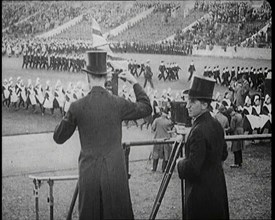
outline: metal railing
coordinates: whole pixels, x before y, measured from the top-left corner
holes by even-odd
[[[78,175],[65,176],[44,176],[40,177],[38,176],[30,175],[29,178],[33,180],[34,186],[35,209],[36,215],[36,220],[39,220],[39,189],[41,186],[42,182],[47,182],[49,185],[49,195],[48,200],[50,207],[50,220],[53,220],[53,213],[54,202],[53,189],[54,181],[59,181],[76,180],[78,179]],[[270,139],[272,138],[272,134],[255,134],[251,135],[231,135],[225,136],[225,140],[227,141],[244,140],[265,140]],[[125,142],[123,144],[123,148],[128,148],[134,146],[154,145],[156,144],[173,143],[177,140],[172,138],[173,139],[158,139],[141,141]],[[70,208],[68,212],[67,220],[70,220],[78,192],[78,188],[76,187],[71,203]]]

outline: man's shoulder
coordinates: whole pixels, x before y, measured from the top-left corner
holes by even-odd
[[[88,96],[85,96],[71,103],[71,105],[72,107],[77,109],[78,108],[82,106],[83,104],[87,103],[87,99],[86,101],[87,97]]]

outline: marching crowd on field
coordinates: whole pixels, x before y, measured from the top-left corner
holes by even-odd
[[[215,79],[217,83],[223,86],[229,86],[233,83],[240,79],[243,75],[244,76],[248,82],[250,87],[255,90],[261,91],[262,90],[262,86],[268,73],[272,71],[266,67],[263,69],[262,67],[258,68],[253,67],[253,65],[250,69],[247,67],[243,67],[237,66],[237,68],[236,69],[233,65],[230,71],[227,66],[222,68],[222,73],[221,73],[219,65],[211,67],[212,66],[206,66],[204,67],[203,76],[209,77]]]
[[[54,52],[49,55],[48,52],[35,52],[31,51],[33,52],[24,52],[23,57],[23,61],[22,68],[36,68],[50,70],[70,71],[73,72],[80,72],[81,68],[84,68],[86,62],[83,54],[68,54],[58,53]]]
[[[39,77],[36,80],[34,84],[33,84],[31,79],[28,79],[27,84],[25,84],[23,79],[19,76],[16,80],[15,84],[13,83],[13,79],[11,76],[8,80],[4,79],[2,87],[2,104],[8,108],[12,107],[17,110],[22,106],[23,108],[28,109],[30,105],[35,113],[39,107],[43,116],[46,109],[49,109],[52,114],[54,113],[54,109],[59,108],[62,115],[66,113],[71,103],[82,97],[87,94],[84,89],[82,82],[78,81],[75,85],[70,81],[66,90],[62,85],[61,81],[58,79],[54,87],[51,86],[50,80],[46,80],[46,85],[43,87]]]
[[[225,85],[227,88],[224,94],[217,93],[211,105],[211,111],[213,116],[221,113],[230,119],[230,113],[227,112],[231,109],[242,114],[244,118],[244,124],[245,130],[252,132],[255,128],[260,134],[265,128],[269,129],[272,121],[271,112],[271,95],[265,92],[265,79],[270,77],[272,71],[268,70],[263,72],[261,68],[255,76],[256,81],[246,72],[247,68],[237,68],[236,75],[231,74],[235,71],[233,67],[230,74],[226,74],[227,79],[223,78],[221,85]],[[68,109],[71,103],[84,96],[88,93],[81,81],[74,84],[70,82],[65,90],[60,80],[58,80],[53,88],[49,79],[43,88],[39,78],[37,78],[34,85],[29,78],[26,85],[21,77],[17,77],[15,85],[11,76],[8,80],[4,79],[2,87],[2,104],[8,108],[13,108],[18,110],[21,106],[27,110],[30,105],[35,113],[39,107],[43,116],[47,108],[53,114],[55,109],[60,109],[61,114],[64,115]],[[172,91],[170,88],[159,91],[152,86],[146,87],[146,82],[143,87],[147,89],[147,93],[150,98],[153,109],[153,113],[150,117],[146,118],[140,126],[147,124],[147,128],[160,114],[160,108],[168,108],[171,116],[171,111],[172,101],[180,102],[185,101],[185,90]],[[119,90],[118,95],[135,102],[133,91],[124,84]],[[141,73],[137,71],[137,62],[131,61],[128,67],[130,72],[137,77]],[[162,76],[161,72],[165,66],[163,60],[160,65],[158,77],[160,81]],[[207,67],[204,76],[210,77],[219,81],[213,74],[209,74],[210,72]],[[150,65],[150,61],[147,61],[145,65],[146,70]],[[168,74],[162,80],[169,80]],[[227,67],[225,72],[229,72]]]

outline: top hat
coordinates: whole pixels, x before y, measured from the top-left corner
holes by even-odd
[[[107,52],[105,51],[96,50],[94,51],[88,51],[87,54],[87,60],[88,60],[86,68],[81,70],[89,74],[96,75],[105,75],[108,73],[107,70],[107,62],[106,64]]]
[[[194,76],[191,86],[190,90],[189,88],[188,94],[189,98],[204,99],[209,100],[213,100],[213,93],[215,85],[215,80],[211,79],[207,77],[198,76]]]

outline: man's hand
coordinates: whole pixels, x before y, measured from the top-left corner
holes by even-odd
[[[185,159],[185,155],[182,156],[184,157],[179,157],[176,161],[176,167],[178,167],[178,164],[180,161]]]
[[[133,85],[137,83],[137,81],[135,77],[128,71],[125,71],[121,72],[118,76],[119,78],[124,79],[129,82],[129,83]]]
[[[177,134],[175,138],[175,141],[179,143],[183,141],[184,139],[183,140],[184,136],[183,135],[179,135]]]

